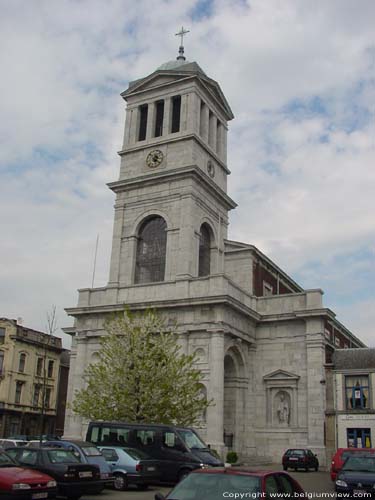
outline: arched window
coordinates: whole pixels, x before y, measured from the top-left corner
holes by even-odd
[[[25,370],[26,354],[22,353],[21,353],[19,357],[19,366],[18,371],[20,372],[24,372]]]
[[[167,226],[165,221],[161,216],[156,216],[143,223],[140,229],[138,239],[136,259],[135,278],[135,284],[140,283],[159,282],[164,280],[165,270],[166,252]]]
[[[211,242],[210,231],[207,225],[203,224],[200,231],[199,248],[199,269],[198,276],[206,276],[210,274],[210,266]]]

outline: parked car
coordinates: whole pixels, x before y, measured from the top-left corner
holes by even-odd
[[[50,499],[55,498],[57,491],[57,485],[55,480],[50,476],[41,472],[19,466],[11,457],[4,452],[0,452],[0,498],[4,500],[12,500],[10,499],[25,500]]]
[[[110,465],[107,462],[99,448],[92,443],[85,441],[79,441],[75,440],[71,441],[67,440],[58,440],[54,441],[45,441],[44,446],[60,448],[72,451],[75,456],[83,463],[87,463],[97,465],[100,470],[101,478],[103,481],[103,488],[106,486],[112,486],[113,480],[113,476]]]
[[[133,448],[111,447],[99,447],[104,457],[110,466],[114,477],[114,483],[113,485],[116,490],[126,490],[129,484],[134,484],[141,490],[146,489],[150,484],[160,483],[160,472],[157,461],[152,459],[144,452]]]
[[[335,489],[338,494],[344,494],[349,498],[363,497],[370,498],[374,498],[375,494],[374,486],[375,482],[375,456],[371,452],[370,454],[364,455],[352,454],[348,456],[339,473],[338,474],[335,484]]]
[[[72,500],[76,500],[85,494],[99,493],[103,487],[103,481],[100,477],[100,471],[97,466],[81,462],[71,451],[58,448],[47,447],[43,448],[18,448],[7,449],[7,453],[21,466],[38,470],[47,474],[54,478],[57,483],[58,495],[67,497]]]
[[[264,494],[269,499],[271,494],[283,493],[285,497],[302,496],[304,491],[297,481],[288,474],[284,472],[258,471],[250,471],[242,469],[228,468],[216,468],[214,469],[199,469],[192,472],[185,478],[165,497],[160,493],[155,494],[155,500],[216,500],[224,498],[264,498]]]
[[[309,449],[289,449],[283,454],[282,461],[283,469],[285,472],[289,468],[296,470],[299,468],[303,468],[307,471],[311,468],[315,469],[317,472],[319,467],[319,462],[317,456]]]
[[[354,454],[359,455],[375,454],[375,449],[369,448],[338,448],[335,454],[332,459],[330,473],[332,481],[336,481],[338,473],[339,473],[345,461],[349,456]]]
[[[0,447],[4,449],[5,450],[12,447],[19,446],[24,446],[28,443],[27,442],[26,440],[12,439],[9,438],[5,439],[0,439]]]
[[[160,471],[161,481],[173,483],[180,480],[192,470],[203,467],[223,467],[223,463],[220,459],[203,441],[194,429],[160,424],[136,424],[120,422],[90,422],[87,433],[87,440],[99,446],[116,446],[134,448],[143,452],[153,459],[158,461],[158,467]]]

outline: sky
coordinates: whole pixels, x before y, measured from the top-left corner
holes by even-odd
[[[334,310],[339,321],[370,346],[375,346],[375,29],[375,2],[371,0],[197,0],[0,0],[0,229],[0,317],[21,318],[25,326],[45,331],[48,311],[56,304],[58,331],[68,348],[70,339],[59,329],[73,324],[63,308],[77,305],[77,289],[91,286],[96,239],[99,234],[94,286],[105,286],[108,278],[112,231],[114,195],[105,184],[118,179],[126,102],[118,95],[126,89],[129,81],[151,74],[159,65],[176,57],[180,40],[173,35],[183,26],[191,31],[184,39],[186,59],[197,62],[210,77],[218,81],[236,117],[229,124],[228,165],[232,173],[228,183],[228,193],[239,205],[230,215],[229,238],[255,245],[305,288],[323,288],[325,306]]]

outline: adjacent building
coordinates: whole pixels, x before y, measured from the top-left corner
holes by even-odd
[[[122,96],[127,103],[124,138],[120,153],[121,161],[119,179],[109,184],[116,197],[109,280],[106,287],[79,289],[78,305],[66,310],[75,320],[73,328],[65,329],[73,338],[68,400],[73,400],[75,390],[82,388],[84,368],[97,357],[107,317],[126,305],[133,310],[156,308],[173,324],[177,321],[180,343],[184,352],[197,354],[204,394],[216,404],[208,408],[199,430],[206,441],[221,453],[231,447],[245,460],[259,455],[278,461],[287,447],[308,447],[318,454],[322,465],[326,460],[326,364],[330,362],[335,348],[357,348],[365,345],[338,321],[333,311],[324,306],[322,289],[305,290],[257,248],[249,243],[234,241],[228,237],[229,212],[237,206],[227,193],[227,131],[233,113],[218,83],[209,77],[196,62],[186,61],[181,47],[177,60],[164,63],[149,75],[131,83]],[[65,431],[67,437],[84,438],[86,422],[68,410]],[[259,223],[248,214],[250,239],[253,225]]]
[[[65,400],[68,375],[65,368],[70,365],[67,359],[68,351],[62,348],[61,338],[28,328],[13,319],[0,318],[0,437],[6,437],[14,435],[27,435],[52,434],[56,432],[56,422],[57,408],[61,408],[59,412],[61,434],[63,425],[65,409],[65,402],[63,398],[65,384]]]
[[[332,358],[332,363],[327,366],[329,375],[326,379],[330,381],[332,404],[327,409],[327,418],[329,433],[327,437],[333,450],[339,447],[351,447],[366,448],[375,447],[375,348],[362,348],[355,349],[336,350]]]

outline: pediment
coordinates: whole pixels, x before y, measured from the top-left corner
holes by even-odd
[[[205,89],[225,112],[229,120],[233,118],[233,114],[229,105],[218,83],[206,76],[203,72],[197,71],[182,71],[178,69],[171,70],[158,70],[146,77],[129,83],[129,88],[120,94],[126,101],[129,96],[133,95],[167,85],[173,84],[175,82],[182,81],[187,79],[196,78]]]
[[[296,381],[301,377],[297,375],[287,371],[279,369],[279,370],[274,371],[269,374],[264,376],[263,379],[265,381],[279,381],[277,380],[284,381],[292,381],[292,380]]]

